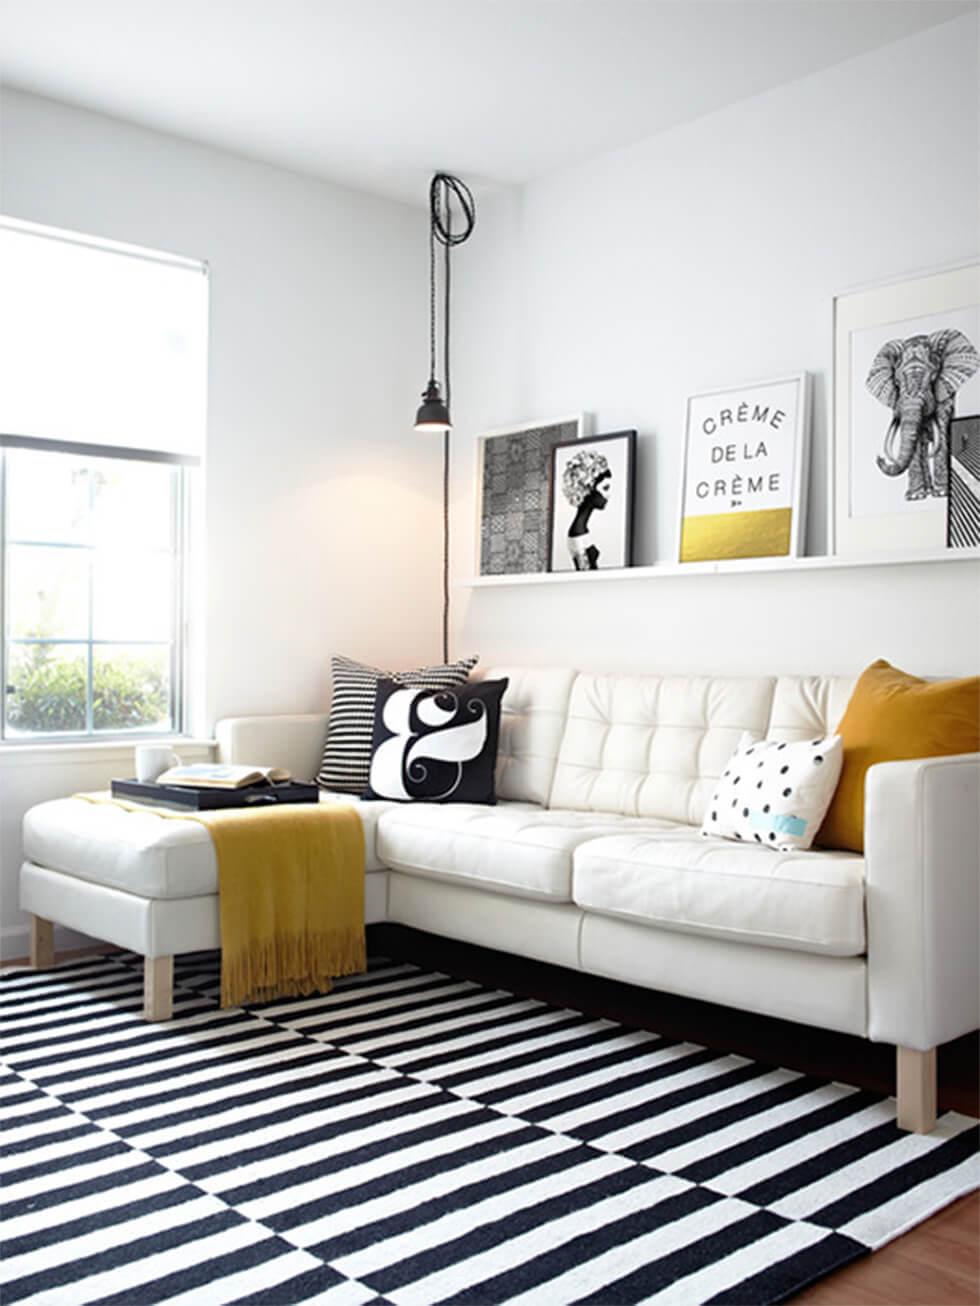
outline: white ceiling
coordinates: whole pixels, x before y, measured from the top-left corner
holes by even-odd
[[[523,181],[648,135],[976,9],[978,4],[940,0],[0,0],[0,76],[5,83],[311,174],[400,199],[424,202],[428,175],[436,168],[457,172],[479,188]]]

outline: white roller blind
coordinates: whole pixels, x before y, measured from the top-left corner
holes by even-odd
[[[199,456],[203,454],[206,410],[208,281],[203,264],[89,240],[72,234],[0,220],[0,434]]]

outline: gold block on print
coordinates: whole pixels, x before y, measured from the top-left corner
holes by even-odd
[[[787,508],[705,515],[685,518],[682,528],[680,561],[687,562],[789,555],[793,509]]]

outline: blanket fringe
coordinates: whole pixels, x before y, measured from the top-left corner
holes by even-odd
[[[332,991],[332,977],[362,972],[366,969],[366,942],[363,928],[340,928],[323,933],[279,935],[270,940],[250,942],[232,957],[222,954],[221,1007],[227,1007],[269,1001],[275,998],[301,996]]]

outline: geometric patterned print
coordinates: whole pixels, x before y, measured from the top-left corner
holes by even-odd
[[[547,571],[549,556],[549,489],[552,448],[557,444],[576,439],[579,433],[579,421],[573,420],[482,438],[483,462],[481,492],[480,575],[538,573]]]
[[[949,492],[947,510],[947,546],[954,548],[980,546],[980,415],[953,419],[951,425],[949,451]]]
[[[367,790],[372,755],[377,685],[382,678],[394,680],[401,685],[436,690],[448,689],[464,683],[479,659],[474,656],[446,665],[437,665],[399,672],[384,671],[336,654],[332,659],[332,698],[328,729],[316,783],[330,790],[360,796]]]
[[[977,1185],[977,1123],[951,1112],[924,1138],[897,1130],[893,1100],[636,1030],[407,965],[374,960],[367,974],[338,980],[332,993],[244,1009],[219,1009],[217,954],[178,957],[173,1022],[153,1025],[141,1021],[141,960],[125,953],[73,962],[46,972],[13,971],[2,979],[5,1054],[0,1089],[4,1112],[2,1301],[51,1304],[220,1303],[429,1306],[433,1303],[772,1303],[890,1239]]]

